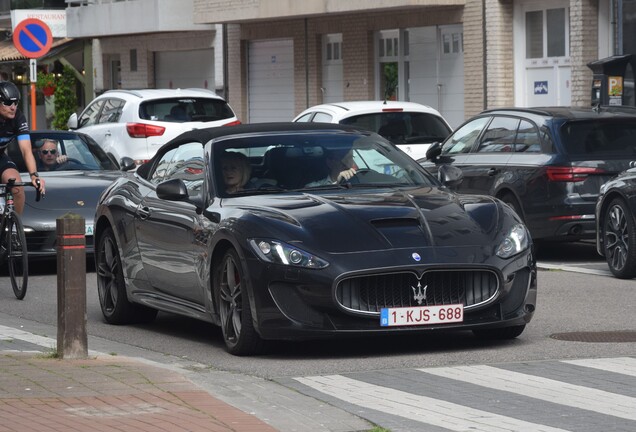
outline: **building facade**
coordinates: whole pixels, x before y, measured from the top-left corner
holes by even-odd
[[[300,1],[257,0],[126,0],[79,0],[69,2],[67,26],[72,37],[94,37],[94,70],[96,91],[119,86],[126,88],[151,87],[208,86],[227,98],[243,122],[287,121],[308,106],[326,102],[388,98],[422,103],[438,109],[454,127],[483,109],[505,106],[590,105],[592,76],[588,63],[617,53],[617,13],[624,0],[322,0]]]

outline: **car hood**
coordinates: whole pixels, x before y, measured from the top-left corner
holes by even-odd
[[[363,191],[358,189],[332,193],[255,196],[225,200],[225,205],[247,213],[243,219],[249,221],[246,236],[275,237],[282,240],[304,243],[331,253],[378,250],[397,248],[437,247],[489,245],[516,221],[499,201],[487,196],[469,195],[457,195],[437,188],[421,188],[413,190],[387,190]]]
[[[89,212],[93,216],[98,199],[102,191],[124,173],[117,171],[102,171],[98,172],[84,171],[71,171],[56,173],[41,173],[40,176],[45,180],[46,194],[39,202],[35,202],[35,188],[26,188],[25,218],[32,211],[40,211],[53,212],[62,215],[68,212],[74,212],[82,214]]]

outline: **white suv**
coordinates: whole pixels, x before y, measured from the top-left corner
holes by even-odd
[[[211,91],[203,89],[145,89],[141,90],[109,90],[96,98],[87,106],[79,116],[72,114],[67,123],[68,129],[76,129],[92,137],[115,161],[120,162],[121,158],[126,156],[132,158],[138,165],[150,159],[164,143],[186,131],[198,128],[235,125],[240,123],[231,108],[225,100]]]
[[[329,103],[311,107],[299,114],[293,121],[298,122],[315,122],[344,124],[375,132],[392,142],[416,160],[425,156],[426,151],[432,142],[442,142],[452,131],[451,127],[438,111],[428,106],[410,102],[388,101],[354,101],[350,102]]]

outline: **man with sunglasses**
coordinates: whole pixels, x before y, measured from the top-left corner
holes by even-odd
[[[50,139],[44,139],[37,152],[40,163],[38,165],[40,170],[45,171],[51,171],[59,169],[69,158],[65,155],[59,155],[58,150],[57,141]]]
[[[16,138],[32,183],[38,188],[44,196],[45,190],[45,180],[40,179],[37,171],[35,158],[32,151],[28,124],[24,115],[18,108],[21,95],[16,85],[8,81],[0,81],[0,179],[2,183],[7,183],[10,178],[15,178],[17,182],[21,180],[16,164],[10,159],[6,152],[6,147],[11,140]],[[25,197],[23,188],[19,187],[13,190],[15,210],[21,215],[24,209]]]

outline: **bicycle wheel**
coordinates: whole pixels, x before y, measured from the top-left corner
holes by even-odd
[[[7,259],[8,263],[10,277],[14,293],[17,299],[21,300],[25,297],[28,283],[28,257],[26,239],[22,223],[18,215],[13,213],[7,224],[8,231],[5,233],[9,239],[7,242],[8,248],[8,255]]]

